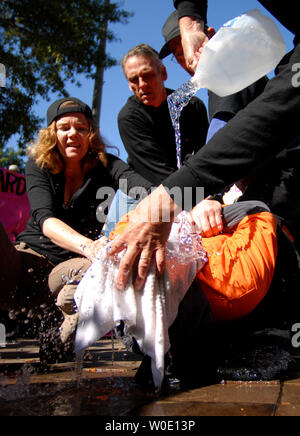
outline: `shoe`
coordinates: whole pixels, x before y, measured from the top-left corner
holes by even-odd
[[[145,355],[137,372],[134,378],[135,383],[144,388],[151,391],[155,391],[155,388],[152,374],[151,363],[151,359],[149,356]]]

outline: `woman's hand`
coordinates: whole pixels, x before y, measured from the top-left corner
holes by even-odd
[[[83,252],[85,257],[86,257],[92,262],[96,259],[97,255],[102,248],[106,246],[109,241],[107,237],[103,236],[101,238],[95,241],[93,241],[89,244],[84,247],[83,248]]]
[[[200,232],[203,237],[208,237],[215,236],[222,232],[223,228],[222,211],[223,210],[222,205],[218,201],[212,200],[204,200],[194,208],[191,213],[193,220],[197,226],[197,230]]]

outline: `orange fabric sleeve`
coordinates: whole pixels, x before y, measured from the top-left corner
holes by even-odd
[[[197,275],[197,280],[210,303],[213,315],[214,321],[228,321],[241,318],[252,312],[268,292],[274,275],[278,248],[277,243],[277,219],[270,213],[264,212],[245,217],[235,228],[232,233],[221,234],[211,238],[203,238],[203,245],[208,254],[208,261]]]

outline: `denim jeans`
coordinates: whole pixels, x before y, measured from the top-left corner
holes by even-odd
[[[125,194],[120,190],[118,190],[112,202],[107,218],[106,222],[103,229],[103,232],[108,238],[110,233],[115,227],[122,217],[132,210],[134,210],[138,204],[138,200],[130,197]]]

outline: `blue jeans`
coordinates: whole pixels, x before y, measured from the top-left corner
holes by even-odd
[[[103,228],[103,232],[107,238],[110,233],[114,229],[116,225],[124,215],[125,215],[130,211],[135,209],[139,201],[124,194],[121,190],[118,190],[113,200],[108,213],[107,217],[106,222]]]

